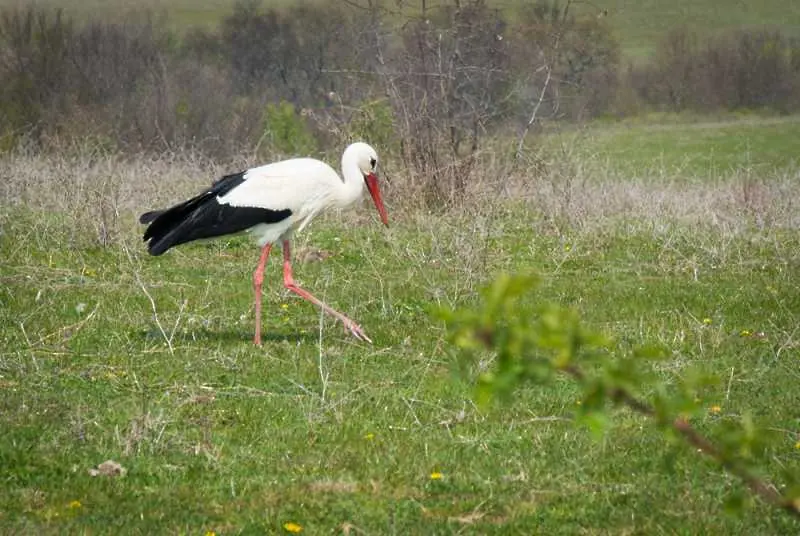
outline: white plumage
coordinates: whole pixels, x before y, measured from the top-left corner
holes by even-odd
[[[192,198],[165,210],[147,212],[140,217],[140,222],[149,225],[144,234],[151,255],[160,255],[172,247],[201,238],[210,238],[242,232],[249,232],[263,250],[254,275],[256,322],[255,343],[260,344],[261,285],[263,280],[263,272],[272,244],[282,240],[284,257],[284,284],[290,290],[317,305],[343,322],[346,328],[358,338],[369,341],[368,337],[356,323],[297,286],[292,277],[289,239],[294,231],[303,229],[319,212],[331,207],[346,207],[361,198],[365,188],[370,192],[384,224],[389,225],[375,173],[377,165],[377,155],[374,149],[365,143],[358,142],[349,146],[342,155],[342,179],[329,165],[316,159],[298,158],[265,165],[223,177],[215,182],[211,188]]]

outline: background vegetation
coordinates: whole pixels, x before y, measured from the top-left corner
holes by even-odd
[[[587,3],[403,2],[257,3],[209,2],[207,11],[173,0],[130,13],[112,2],[69,4],[48,0],[31,7],[5,2],[0,13],[0,474],[0,533],[303,533],[784,534],[797,533],[797,522],[749,491],[748,485],[629,409],[606,413],[591,388],[630,380],[625,389],[694,427],[791,501],[795,499],[800,450],[799,326],[800,234],[798,6],[776,0],[745,8],[718,2]],[[297,279],[360,322],[376,344],[361,345],[280,288],[276,263],[268,265],[264,348],[253,348],[251,276],[257,253],[243,236],[182,247],[158,259],[146,256],[135,215],[191,195],[223,173],[290,155],[316,155],[336,164],[343,145],[360,137],[378,147],[392,228],[384,230],[367,208],[324,215],[297,239]],[[540,384],[544,312],[561,311],[555,332],[594,333],[604,350],[585,362],[587,384],[554,374]],[[492,331],[509,337],[457,337],[494,302],[479,291],[500,272],[540,274],[539,286],[512,294],[504,315],[490,314]],[[489,385],[512,396],[507,406],[476,404]],[[658,360],[640,359],[642,347],[657,348]]]

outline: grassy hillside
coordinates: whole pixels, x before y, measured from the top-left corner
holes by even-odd
[[[651,52],[655,43],[671,28],[684,25],[703,31],[714,31],[742,27],[772,25],[780,27],[792,34],[800,35],[800,3],[790,0],[764,0],[760,2],[751,2],[744,0],[675,0],[668,2],[657,0],[597,0],[593,2],[577,2],[572,8],[576,11],[598,16],[605,12],[609,22],[615,30],[628,57],[642,57]],[[172,24],[180,28],[190,24],[213,25],[230,10],[234,0],[211,0],[200,3],[189,0],[146,0],[136,3],[136,9],[152,9],[165,12],[170,16]],[[80,17],[89,16],[116,17],[125,12],[131,4],[120,0],[88,0],[84,2],[73,0],[39,0],[36,4],[65,8]],[[516,0],[495,0],[496,5],[510,7],[516,4]],[[264,0],[263,5],[286,5],[286,0]],[[0,6],[21,4],[20,0],[0,0]],[[417,2],[403,2],[409,12],[421,3]]]
[[[545,153],[552,157],[562,146],[585,161],[597,162],[623,176],[648,176],[664,174],[702,181],[727,176],[736,172],[746,172],[753,176],[768,175],[778,169],[795,169],[800,163],[800,116],[763,118],[742,116],[716,119],[693,115],[653,114],[632,120],[610,123],[598,121],[579,131],[568,130],[546,136],[540,141]]]
[[[655,43],[672,28],[684,25],[702,32],[712,32],[722,30],[766,25],[779,27],[794,35],[800,35],[800,4],[791,0],[768,0],[761,2],[750,2],[746,0],[674,0],[667,2],[656,0],[598,0],[591,3],[599,8],[607,10],[609,20],[616,32],[627,55],[634,57],[644,56],[651,52]]]

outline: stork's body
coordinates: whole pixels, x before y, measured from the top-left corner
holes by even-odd
[[[261,291],[264,268],[273,244],[281,240],[283,246],[284,266],[284,284],[286,288],[317,305],[343,322],[346,328],[358,338],[370,341],[360,326],[298,286],[292,278],[290,246],[289,241],[293,232],[304,228],[316,214],[327,208],[348,206],[361,198],[365,187],[370,192],[384,224],[388,224],[386,212],[382,202],[375,172],[378,156],[368,144],[354,143],[347,148],[342,157],[343,180],[330,166],[318,160],[307,158],[292,159],[258,167],[223,177],[199,195],[165,210],[148,212],[140,216],[140,222],[149,225],[144,234],[151,255],[159,255],[180,244],[204,238],[210,238],[243,232],[248,232],[262,249],[260,258],[254,274],[255,306],[256,324],[254,342],[260,344]]]

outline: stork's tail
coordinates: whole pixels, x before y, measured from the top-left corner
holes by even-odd
[[[225,193],[243,182],[245,173],[238,173],[223,177],[214,183],[211,188],[188,200],[163,210],[154,210],[146,212],[140,215],[139,222],[148,226],[143,237],[144,241],[148,242],[148,250],[150,254],[156,256],[162,254],[172,247],[181,244],[202,238],[207,238],[225,234],[219,223],[224,216],[219,209],[220,205],[216,202],[216,197]]]
[[[162,254],[172,247],[195,239],[197,229],[190,224],[193,214],[202,204],[201,200],[196,197],[186,202],[174,206],[165,210],[156,210],[143,213],[139,218],[140,223],[149,225],[142,238],[148,242],[148,250],[150,254],[156,256]]]
[[[153,210],[155,211],[144,212],[139,218],[139,222],[142,224],[149,224],[166,211],[163,210]]]

